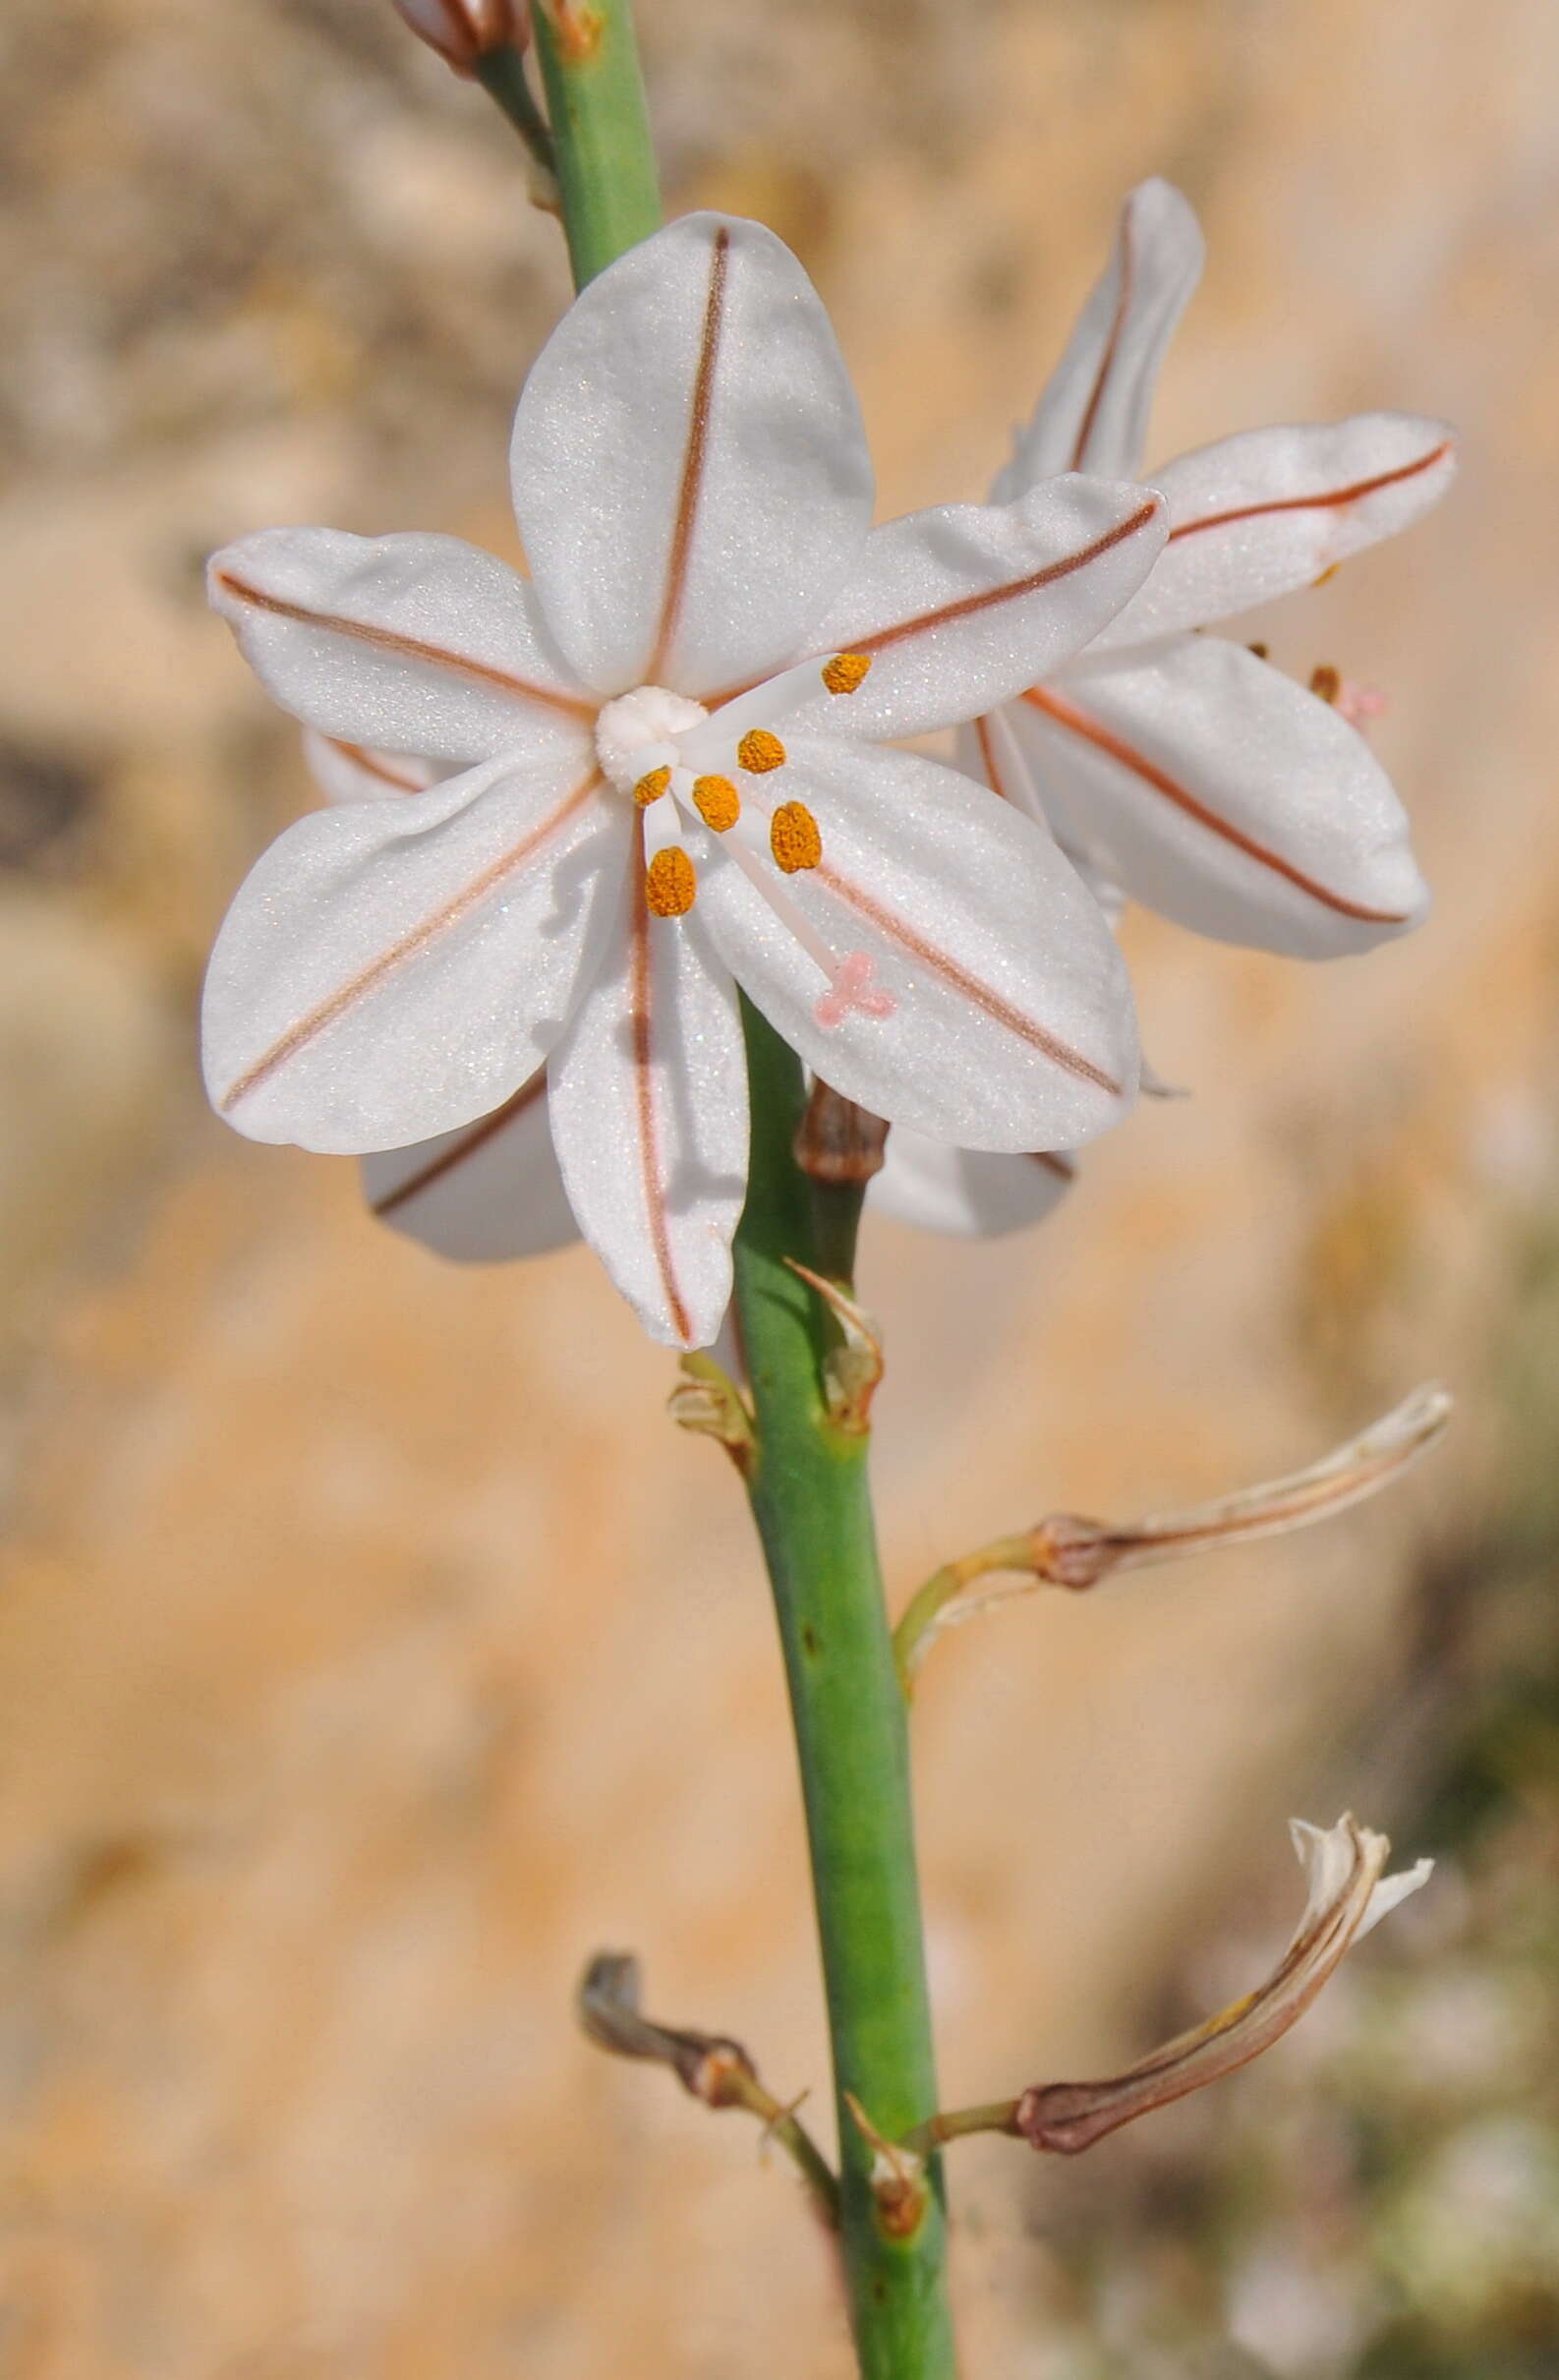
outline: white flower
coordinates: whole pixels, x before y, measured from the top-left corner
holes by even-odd
[[[1170,538],[1142,590],[1078,656],[976,726],[964,758],[998,789],[1048,818],[1066,849],[1091,862],[1129,897],[1209,937],[1314,959],[1359,952],[1421,921],[1428,901],[1392,785],[1341,709],[1306,692],[1241,645],[1193,631],[1314,581],[1358,550],[1409,525],[1442,495],[1455,469],[1451,435],[1440,423],[1377,412],[1332,425],[1271,428],[1237,435],[1179,458],[1148,476],[1169,504]],[[1201,271],[1203,242],[1191,207],[1169,184],[1153,179],[1126,200],[1112,260],[994,493],[1009,499],[1068,469],[1139,477],[1153,387],[1167,344]]]
[[[460,768],[408,802],[355,801],[300,820],[261,857],[236,899],[211,957],[204,1020],[207,1082],[217,1109],[253,1137],[345,1152],[402,1147],[462,1130],[518,1098],[546,1061],[551,1128],[572,1213],[652,1332],[682,1346],[712,1338],[724,1308],[748,1154],[745,1071],[733,977],[806,1060],[848,1098],[939,1139],[987,1150],[1075,1143],[1120,1116],[1137,1067],[1128,987],[1102,914],[1047,836],[959,773],[873,745],[988,712],[1092,637],[1140,583],[1162,542],[1161,505],[1142,491],[1068,476],[1003,507],[946,507],[868,530],[872,483],[855,402],[822,306],[790,254],[761,226],[698,215],[659,232],[588,286],[536,360],[515,416],[512,492],[532,580],[448,538],[279,530],[249,538],[213,558],[211,592],[270,692],[327,738]]]

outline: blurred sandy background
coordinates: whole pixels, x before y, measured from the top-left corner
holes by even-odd
[[[349,1166],[245,1145],[202,1108],[191,1022],[204,946],[248,859],[309,798],[295,747],[200,601],[204,551],[272,521],[453,529],[503,549],[506,414],[566,287],[556,227],[524,204],[511,133],[368,0],[21,0],[0,31],[0,1381],[11,1538],[0,1620],[0,2372],[27,2380],[837,2380],[847,2370],[827,2267],[786,2174],[651,2071],[609,2066],[575,2038],[569,1990],[598,1945],[638,1947],[658,2013],[739,2033],[783,2095],[825,2078],[794,1787],[765,1594],[733,1479],[660,1414],[671,1373],[583,1253],[491,1276],[450,1273],[364,1218]],[[1177,178],[1203,212],[1212,261],[1165,378],[1154,455],[1261,421],[1398,404],[1460,424],[1466,472],[1440,516],[1262,624],[1285,667],[1331,662],[1392,693],[1375,740],[1410,801],[1439,907],[1421,935],[1360,962],[1308,972],[1133,920],[1129,939],[1154,1061],[1195,1098],[1149,1110],[1093,1156],[1067,1212],[1040,1237],[978,1248],[874,1228],[864,1281],[890,1334],[878,1471],[896,1594],[951,1551],[1058,1504],[1120,1516],[1292,1467],[1434,1373],[1465,1399],[1453,1441],[1386,1505],[1291,1545],[1018,1611],[950,1640],[917,1708],[920,1807],[949,2100],[1090,2068],[1258,1972],[1292,1917],[1284,1814],[1348,1805],[1448,1858],[1436,1889],[1374,1942],[1312,2027],[1258,2074],[1058,2172],[1000,2142],[958,2160],[958,2278],[970,2380],[1234,2374],[1524,2375],[1552,2369],[1559,2149],[1551,2100],[1559,1817],[1548,1610],[1554,1392],[1559,749],[1559,16],[1542,0],[1001,3],[644,0],[643,35],[670,200],[761,213],[799,250],[833,309],[872,428],[885,512],[981,491],[1103,258],[1121,193],[1149,170]]]

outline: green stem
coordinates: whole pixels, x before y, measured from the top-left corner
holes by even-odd
[[[867,1442],[830,1425],[820,1380],[833,1327],[823,1304],[783,1263],[791,1255],[819,1270],[850,1243],[860,1194],[815,1187],[794,1165],[790,1147],[804,1103],[801,1065],[763,1018],[743,1003],[754,1115],[748,1200],[737,1243],[737,1303],[756,1410],[758,1449],[747,1482],[775,1592],[800,1763],[828,2001],[841,2145],[843,2248],[860,2367],[865,2380],[949,2380],[954,2363],[945,2285],[946,2224],[939,2171],[933,2165],[931,2201],[911,2237],[894,2238],[882,2226],[870,2186],[871,2153],[843,2104],[850,2092],[881,2132],[895,2138],[933,2116],[936,2096],[912,1822],[905,1712],[883,1599],[867,1476]]]
[[[737,1305],[753,1385],[758,1441],[747,1479],[780,1618],[802,1778],[828,2003],[841,2151],[841,2242],[862,2380],[953,2380],[953,2352],[945,2283],[946,2228],[939,2164],[931,2162],[929,2197],[908,2237],[889,2235],[870,2190],[871,2153],[844,2105],[848,2091],[883,2134],[896,2137],[935,2114],[936,2094],[910,1796],[906,1720],[878,1566],[863,1437],[835,1429],[824,1406],[821,1372],[834,1326],[820,1299],[785,1266],[790,1256],[831,1277],[849,1272],[859,1192],[820,1190],[796,1167],[791,1148],[805,1100],[800,1061],[744,1001],[753,1120],[748,1200],[736,1247]],[[579,287],[660,224],[657,179],[627,0],[536,0],[535,27],[571,263]]]
[[[546,174],[555,177],[555,161],[550,133],[529,82],[522,52],[507,44],[477,58],[475,72],[483,87],[515,127],[537,166]]]
[[[581,288],[618,256],[654,232],[662,222],[658,178],[628,0],[537,0],[533,25],[548,107],[566,237],[576,288]]]

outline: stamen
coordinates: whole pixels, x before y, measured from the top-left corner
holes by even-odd
[[[713,832],[725,833],[735,824],[740,815],[740,801],[735,787],[729,780],[720,775],[703,775],[694,780],[690,797],[705,823]]]
[[[662,766],[651,771],[639,779],[633,787],[633,796],[639,807],[647,807],[665,793],[670,782],[671,771],[668,766]]]
[[[675,917],[687,913],[694,904],[697,879],[693,861],[679,845],[667,844],[655,853],[647,867],[645,885],[646,901],[652,912],[661,917]]]
[[[841,653],[825,665],[821,672],[824,685],[829,693],[836,695],[852,695],[864,680],[872,666],[872,657],[853,653]]]
[[[882,1020],[895,1014],[897,1004],[894,996],[872,985],[873,960],[866,952],[851,952],[831,970],[831,989],[818,1001],[814,1009],[815,1021],[825,1030],[837,1028],[852,1012]]]
[[[1312,671],[1309,681],[1309,692],[1336,709],[1344,721],[1362,732],[1371,721],[1383,715],[1388,707],[1387,698],[1379,689],[1345,678],[1333,665],[1319,665]]]
[[[790,874],[817,867],[822,857],[821,836],[815,818],[803,803],[793,800],[780,804],[771,818],[770,836],[772,855],[781,872]]]
[[[738,763],[743,770],[752,774],[765,774],[780,768],[786,760],[785,748],[780,738],[769,730],[754,728],[742,737],[737,748]]]

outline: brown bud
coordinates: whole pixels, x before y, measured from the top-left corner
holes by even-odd
[[[529,0],[392,0],[392,4],[409,28],[456,71],[469,77],[474,74],[479,60],[501,48],[524,49],[530,37]]]
[[[863,1188],[883,1167],[889,1124],[817,1080],[794,1139],[794,1156],[799,1168],[813,1179],[832,1186]]]

